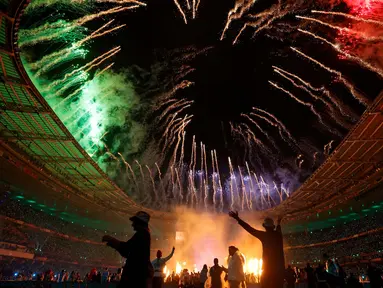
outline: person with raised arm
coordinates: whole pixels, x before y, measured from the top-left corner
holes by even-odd
[[[283,238],[280,224],[281,222],[281,217],[277,218],[279,219],[276,227],[272,218],[265,218],[263,225],[266,231],[257,230],[244,221],[239,217],[238,212],[230,211],[228,215],[238,221],[238,224],[253,236],[257,238],[261,241],[263,249],[263,258],[262,256],[263,263],[261,279],[261,288],[282,288],[284,284],[284,274],[285,270],[283,246]]]
[[[170,260],[173,256],[175,251],[175,247],[173,247],[172,252],[166,257],[162,258],[162,251],[160,250],[157,251],[157,257],[156,259],[152,261],[152,263],[154,270],[153,284],[153,288],[162,288],[164,282],[164,278],[165,276],[163,272],[163,270],[166,264],[166,262]]]
[[[214,264],[210,269],[209,273],[211,278],[211,288],[222,288],[223,286],[223,278],[222,276],[223,272],[228,272],[228,269],[224,267],[219,265],[219,261],[218,258],[214,258]]]
[[[123,269],[120,282],[117,287],[120,288],[134,288],[151,288],[152,283],[151,282],[153,275],[153,268],[150,259],[150,252],[151,238],[149,226],[150,215],[143,211],[138,211],[131,219],[133,228],[136,232],[131,239],[125,242],[118,240],[111,236],[107,235],[103,236],[102,241],[108,243],[106,244],[119,252],[122,257],[126,258],[126,263]]]

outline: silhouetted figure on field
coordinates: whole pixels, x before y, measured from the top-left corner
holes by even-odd
[[[307,263],[307,265],[305,269],[305,271],[307,275],[308,288],[316,288],[316,284],[315,273],[314,269],[311,267],[309,263]]]
[[[208,268],[206,264],[204,264],[202,269],[200,273],[200,283],[199,287],[204,288],[205,286],[205,282],[207,281],[208,277]]]
[[[153,268],[150,259],[150,250],[151,238],[148,224],[150,219],[150,215],[143,211],[141,211],[136,213],[136,215],[130,218],[133,228],[136,232],[131,239],[126,242],[120,241],[110,236],[106,235],[102,238],[102,241],[107,243],[107,245],[115,249],[120,253],[122,257],[126,258],[126,262],[121,276],[121,280],[117,288],[131,287],[138,288],[147,288],[151,287],[151,282],[153,275]]]
[[[287,288],[293,288],[295,287],[295,283],[297,278],[297,276],[294,270],[289,264],[288,267],[285,272],[285,279],[287,283]]]
[[[359,281],[354,275],[353,273],[350,273],[350,275],[348,279],[347,280],[347,288],[363,288],[363,286]]]
[[[229,216],[237,220],[239,224],[248,232],[262,242],[263,252],[263,270],[261,278],[261,286],[264,288],[282,288],[284,283],[284,275],[285,269],[284,262],[283,241],[281,228],[280,224],[281,220],[279,217],[277,227],[275,227],[274,222],[271,218],[266,218],[264,221],[263,226],[267,231],[262,231],[255,229],[238,217],[238,212],[230,211]]]
[[[162,258],[162,251],[160,250],[157,251],[157,257],[156,259],[152,261],[152,263],[154,270],[153,284],[153,288],[160,288],[163,286],[164,280],[165,274],[164,276],[163,270],[165,266],[167,261],[168,261],[173,257],[175,250],[173,246],[172,252],[166,257]]]
[[[228,271],[229,270],[221,266],[219,266],[219,262],[217,258],[214,258],[214,266],[211,267],[209,272],[211,279],[211,288],[222,288],[223,284],[222,279],[222,273],[225,272],[227,273]]]
[[[325,267],[325,279],[327,283],[331,288],[335,288],[339,287],[341,288],[345,287],[345,282],[340,275],[340,268],[337,264],[335,260],[330,258],[325,252],[323,255],[323,259]]]
[[[381,275],[382,277],[382,271],[376,267],[375,263],[369,263],[367,272],[370,282],[370,287],[373,288],[379,288],[383,287],[383,281]]]

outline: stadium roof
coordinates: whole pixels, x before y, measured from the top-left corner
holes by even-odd
[[[77,202],[85,201],[86,205],[95,204],[122,214],[131,214],[142,208],[133,201],[114,183],[107,176],[80,146],[53,111],[31,82],[22,66],[17,45],[17,35],[20,19],[28,2],[24,0],[0,0],[0,9],[5,12],[0,12],[0,102],[1,108],[0,131],[0,145],[9,160],[17,159],[32,168],[39,181],[59,194],[70,193]],[[363,115],[358,123],[336,149],[305,183],[287,200],[267,213],[286,215],[289,220],[301,219],[311,214],[328,209],[362,193],[372,188],[382,182],[383,136],[383,94],[382,92]],[[170,218],[172,214],[145,209],[156,218]]]

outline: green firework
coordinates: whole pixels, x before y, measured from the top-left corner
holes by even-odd
[[[127,159],[137,156],[141,149],[146,138],[146,128],[142,121],[134,117],[135,113],[141,106],[140,100],[130,79],[128,70],[118,72],[103,69],[108,67],[107,59],[119,52],[120,48],[116,47],[101,55],[90,59],[90,52],[89,40],[99,37],[121,27],[105,29],[113,22],[110,21],[95,31],[90,31],[84,24],[95,19],[97,14],[106,15],[103,11],[83,16],[76,20],[59,19],[54,22],[47,22],[30,29],[24,27],[19,34],[19,45],[22,49],[22,59],[28,74],[35,85],[42,95],[71,133],[83,148],[99,165],[106,172],[113,177],[120,163],[116,161],[110,161],[110,151],[112,155],[120,153]],[[69,1],[38,1],[31,11],[51,5],[73,3]],[[60,45],[50,45],[48,49],[39,49],[40,45],[47,44],[62,44]],[[31,57],[29,47],[35,47],[38,52],[34,52]],[[76,5],[87,4],[77,0]],[[112,11],[119,11],[120,7]],[[58,50],[51,47],[59,47]],[[47,53],[38,53],[42,51]]]

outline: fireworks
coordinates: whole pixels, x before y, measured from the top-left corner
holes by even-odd
[[[334,70],[330,68],[318,61],[302,52],[298,49],[294,47],[290,47],[291,49],[300,55],[309,60],[320,66],[322,68],[333,74],[337,75],[339,80],[349,89],[355,99],[356,99],[362,104],[366,106],[368,105],[370,101],[364,96],[358,92],[356,90],[354,86],[347,80],[346,80],[341,72]]]
[[[349,14],[345,13],[329,11],[321,11],[313,10],[310,12],[318,14],[330,15],[334,15],[341,16],[354,20],[366,23],[369,23],[378,25],[383,26],[383,21],[378,21],[371,19],[367,19]]]
[[[185,165],[179,166],[181,154],[174,153],[172,157],[174,163],[165,174],[162,174],[157,163],[154,169],[145,164],[145,170],[140,163],[136,160],[130,165],[119,152],[120,159],[113,155],[106,145],[107,154],[116,161],[121,161],[126,167],[127,175],[133,182],[139,191],[145,192],[142,197],[141,201],[147,201],[157,208],[164,209],[167,207],[167,203],[164,199],[160,197],[160,192],[167,197],[172,197],[171,201],[180,205],[184,205],[196,209],[221,212],[225,209],[234,209],[242,211],[254,211],[270,208],[279,203],[289,196],[291,192],[282,185],[278,185],[274,181],[269,182],[266,178],[250,170],[247,162],[245,168],[240,166],[234,169],[230,157],[227,164],[230,168],[230,175],[228,179],[222,179],[222,175],[219,172],[219,163],[216,151],[212,151],[208,154],[204,145],[201,143],[201,156],[200,163],[192,163],[192,165],[204,167],[204,170],[198,170],[194,172]],[[135,176],[134,170],[138,168],[140,177]],[[178,143],[176,152],[180,150],[181,145]],[[153,173],[156,170],[159,172],[156,178]],[[208,165],[208,158],[210,158],[211,165]],[[208,173],[209,169],[212,173]]]
[[[40,57],[23,57],[29,74],[41,93],[77,140],[99,165],[106,172],[114,179],[123,179],[120,184],[139,203],[166,211],[180,205],[200,210],[222,212],[228,209],[251,211],[268,209],[288,198],[297,185],[295,177],[279,177],[275,171],[267,174],[264,163],[265,158],[274,162],[272,169],[276,170],[280,162],[281,142],[291,150],[289,163],[298,173],[306,167],[313,167],[321,159],[317,149],[307,149],[308,143],[295,136],[289,129],[293,127],[271,107],[264,108],[253,107],[251,111],[239,111],[236,120],[220,121],[222,128],[229,127],[235,145],[240,145],[244,152],[240,155],[222,155],[220,148],[207,146],[197,133],[190,133],[190,128],[196,124],[198,99],[192,95],[199,84],[193,76],[199,72],[194,60],[199,55],[206,55],[217,48],[210,44],[203,49],[190,46],[169,52],[170,56],[158,65],[166,72],[153,73],[157,86],[144,87],[144,93],[138,92],[140,87],[128,70],[117,74],[113,69],[117,66],[111,61],[124,47],[101,45],[102,53],[90,56],[91,44],[103,36],[129,29],[125,24],[117,24],[117,13],[137,10],[148,5],[144,1],[128,0],[67,1],[61,0],[63,5],[77,9],[82,16],[63,18],[64,14],[48,17],[43,24],[20,30],[18,45],[26,51],[35,45],[48,45],[47,54]],[[281,1],[260,10],[256,0],[237,0],[233,8],[227,12],[226,20],[218,37],[221,41],[235,29],[232,44],[245,39],[245,31],[253,29],[253,40],[260,38],[266,29],[269,36],[281,40],[280,33],[292,32],[288,47],[294,52],[291,61],[298,61],[302,58],[332,76],[346,87],[357,101],[366,106],[371,102],[357,87],[348,75],[317,59],[307,47],[302,48],[298,37],[309,37],[327,45],[343,59],[352,61],[383,78],[383,70],[369,57],[364,57],[349,49],[342,37],[354,37],[367,43],[382,42],[382,34],[363,31],[354,22],[381,28],[383,23],[376,17],[379,3],[371,0],[358,10],[353,3],[347,3],[351,9],[349,14],[340,12],[311,10],[309,1]],[[309,110],[325,132],[338,140],[345,136],[329,123],[333,123],[347,130],[358,117],[332,89],[329,83],[318,84],[308,75],[304,77],[284,63],[280,65],[276,56],[270,69],[279,80],[269,81],[273,97],[282,93]],[[185,24],[197,17],[200,6],[200,0],[174,0],[174,6]],[[59,0],[39,0],[29,8],[30,14],[39,7],[59,5]],[[334,24],[324,17],[341,17],[352,23],[347,26],[342,22]],[[111,18],[91,31],[89,22],[98,23],[107,17]],[[333,140],[324,147],[323,155],[330,155]],[[324,29],[338,33],[335,39],[329,35],[322,36]],[[254,261],[251,269],[260,273]],[[307,23],[314,24],[307,29]],[[313,30],[318,26],[320,31]]]
[[[190,12],[192,19],[195,19],[199,8],[200,2],[200,0],[184,0],[182,4],[178,1],[180,0],[173,0],[175,5],[177,8],[183,19],[185,24],[188,24],[188,15]],[[182,7],[186,5],[186,9]],[[189,2],[192,1],[192,3]]]
[[[313,114],[317,117],[320,123],[324,126],[330,131],[331,131],[331,128],[329,127],[324,123],[322,118],[320,114],[319,114],[311,103],[305,102],[299,99],[289,91],[270,81],[269,82],[270,84],[276,88],[282,91],[299,103],[305,106],[309,107],[309,108]]]
[[[338,52],[344,55],[347,59],[352,60],[356,62],[360,65],[376,73],[381,77],[383,78],[383,72],[382,70],[377,68],[366,62],[358,57],[353,56],[341,50],[338,46],[338,45],[332,43],[324,38],[302,29],[298,29],[298,31],[311,36],[324,42],[328,44],[332,47]]]
[[[308,93],[312,97],[316,100],[318,100],[322,102],[329,108],[331,112],[335,112],[332,104],[337,108],[342,115],[353,119],[355,116],[350,113],[349,111],[345,111],[346,109],[345,104],[339,102],[336,98],[331,95],[331,92],[324,87],[323,86],[319,88],[315,87],[295,74],[289,72],[277,66],[273,66],[275,72],[287,79],[296,87],[301,89]],[[318,92],[330,99],[331,104],[322,97],[315,96],[313,92]],[[337,123],[343,126],[347,125],[340,118],[336,118]],[[297,84],[293,79],[298,80],[302,85]],[[331,113],[331,117],[336,117],[335,113]],[[293,77],[289,78],[288,76]]]

